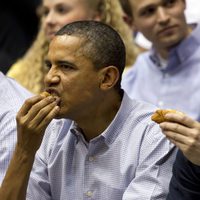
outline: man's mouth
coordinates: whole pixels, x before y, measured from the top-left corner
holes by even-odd
[[[170,26],[165,28],[164,28],[158,32],[158,35],[164,35],[171,34],[175,31],[173,30],[178,26]]]
[[[50,88],[45,91],[47,92],[56,99],[54,100],[56,101],[58,106],[62,105],[61,104],[61,98],[58,92],[56,92],[58,91],[54,89],[50,89]]]

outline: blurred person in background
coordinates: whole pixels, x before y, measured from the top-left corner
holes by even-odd
[[[185,10],[186,20],[188,24],[192,25],[193,24],[197,24],[199,21],[200,23],[200,11],[199,13],[200,7],[200,1],[198,0],[186,0],[186,2],[187,6]],[[135,40],[134,40],[137,45],[145,50],[146,50],[150,49],[152,44],[151,43],[141,32],[136,32],[135,35]],[[132,13],[130,4],[129,0],[120,0],[124,9],[129,16],[132,16]],[[129,21],[130,23],[130,20]]]
[[[131,6],[129,0],[120,0],[121,4],[123,9],[126,14],[126,17],[125,15],[124,20],[128,23],[130,27],[133,31],[134,42],[135,44],[138,48],[139,52],[138,54],[149,49],[151,46],[151,42],[146,39],[141,32],[136,31],[134,27],[132,26],[133,20],[133,18]]]
[[[122,6],[122,8],[125,14],[124,16],[124,20],[129,26],[133,32],[134,42],[135,47],[138,52],[138,56],[141,52],[143,52],[149,49],[151,45],[149,41],[147,43],[147,39],[145,38],[144,37],[140,32],[136,31],[134,27],[132,25],[133,21],[133,17],[131,7],[129,0],[120,0],[120,2]]]
[[[125,75],[122,80],[122,87],[130,96],[132,98],[149,102],[161,108],[168,108],[180,110],[196,119],[200,119],[200,56],[199,58],[200,51],[200,25],[191,26],[187,24],[185,13],[186,5],[185,0],[130,0],[133,17],[133,26],[152,42],[152,48],[149,50],[139,55],[134,65]]]

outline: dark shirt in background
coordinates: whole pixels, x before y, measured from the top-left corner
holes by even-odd
[[[173,167],[173,176],[170,183],[169,194],[167,198],[167,200],[200,200],[200,166],[198,166],[192,163],[183,155],[181,151],[179,151]]]

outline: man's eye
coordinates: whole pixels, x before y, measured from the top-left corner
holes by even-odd
[[[165,7],[171,7],[178,1],[176,0],[165,0],[163,4],[164,4]]]
[[[61,65],[60,64],[60,68],[64,69],[65,70],[72,70],[73,68],[73,67],[69,65],[63,65],[65,64]]]
[[[45,67],[49,69],[51,68],[52,64],[47,62],[45,62]]]
[[[153,7],[149,7],[151,8],[146,9],[141,12],[141,16],[148,16],[152,15],[155,11],[155,8]]]

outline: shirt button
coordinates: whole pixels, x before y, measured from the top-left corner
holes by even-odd
[[[89,161],[91,162],[95,160],[95,157],[93,156],[89,156]]]
[[[93,194],[92,191],[87,191],[86,194],[88,197],[92,197]]]

